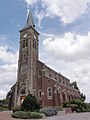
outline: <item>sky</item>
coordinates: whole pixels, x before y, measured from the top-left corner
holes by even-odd
[[[16,82],[17,78],[17,65],[18,57],[19,45],[20,37],[19,30],[21,30],[25,25],[26,19],[31,5],[34,22],[36,26],[36,30],[40,33],[39,38],[39,59],[45,63],[47,65],[58,72],[59,72],[71,80],[71,82],[76,81],[77,81],[79,87],[81,92],[85,94],[87,99],[87,102],[90,102],[90,0],[37,0],[1,0],[0,3],[0,99],[4,99],[11,86]]]

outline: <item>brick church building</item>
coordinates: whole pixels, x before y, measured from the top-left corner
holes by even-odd
[[[20,44],[19,55],[18,66],[17,81],[15,85],[11,88],[10,93],[10,107],[12,108],[13,106],[20,105],[28,94],[29,92],[34,95],[35,95],[37,99],[43,107],[58,106],[67,101],[69,101],[75,99],[80,99],[80,94],[79,90],[75,89],[71,84],[69,79],[59,73],[55,71],[49,67],[44,63],[40,61],[39,62],[38,56],[39,52],[38,48],[39,42],[39,37],[38,39],[39,34],[35,28],[35,25],[33,19],[32,12],[30,11],[28,15],[26,23],[24,28],[19,31],[20,33]]]

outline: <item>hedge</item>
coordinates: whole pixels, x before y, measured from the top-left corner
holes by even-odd
[[[40,113],[34,112],[27,112],[21,111],[17,111],[13,113],[12,116],[12,117],[16,118],[25,119],[37,119],[42,118],[42,115]]]

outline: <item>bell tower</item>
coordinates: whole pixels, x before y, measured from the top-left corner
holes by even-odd
[[[39,33],[36,31],[31,10],[29,12],[25,26],[22,30],[18,31],[20,32],[20,46],[19,53],[18,68],[17,83],[16,83],[15,100],[15,105],[20,105],[23,101],[26,95],[28,95],[28,91],[29,92],[33,94],[36,94],[37,84],[36,72],[36,68],[38,57],[38,39]]]

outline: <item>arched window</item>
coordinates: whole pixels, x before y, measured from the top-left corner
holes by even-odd
[[[25,40],[23,40],[23,48],[25,48]]]
[[[34,47],[36,50],[36,41],[34,41]]]
[[[48,99],[51,99],[52,97],[52,88],[50,86],[47,90],[47,95]]]
[[[39,89],[38,94],[39,100],[41,100],[42,95],[42,91],[40,90]]]
[[[23,42],[23,48],[28,47],[28,39],[24,39]]]
[[[34,40],[33,41],[33,49],[35,47]]]
[[[28,39],[26,39],[25,43],[26,41],[26,47],[28,47]]]

